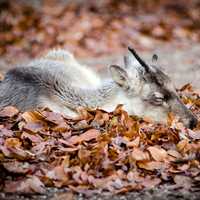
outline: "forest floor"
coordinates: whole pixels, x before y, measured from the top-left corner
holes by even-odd
[[[156,53],[159,58],[158,63],[165,72],[171,77],[177,88],[179,88],[187,83],[191,83],[198,91],[200,88],[200,44],[199,40],[188,38],[171,42],[169,38],[172,37],[171,29],[173,29],[173,23],[162,25],[163,21],[154,31],[150,37],[158,37],[157,40],[164,38],[165,42],[152,40],[148,37],[141,37],[137,33],[124,30],[127,34],[134,35],[127,43],[125,41],[125,47],[129,44],[133,45],[142,57],[150,63],[152,55]],[[79,18],[71,30],[69,30],[69,35],[65,35],[66,31],[64,25],[60,25],[63,29],[57,42],[62,45],[65,42],[63,38],[68,37],[72,44],[66,47],[76,54],[80,62],[88,65],[99,72],[104,77],[108,75],[107,68],[110,64],[120,64],[123,60],[123,54],[125,53],[124,43],[122,40],[126,39],[126,34],[118,38],[113,32],[105,31],[105,40],[100,41],[98,37],[94,38],[105,28],[101,20],[101,13],[98,15],[91,13],[87,17],[87,9],[83,10],[83,14],[78,13]],[[111,200],[109,199],[118,200],[159,200],[164,199],[173,200],[177,199],[190,200],[195,200],[199,199],[200,193],[200,186],[198,185],[193,189],[181,188],[166,184],[158,187],[138,192],[131,192],[121,195],[114,195],[109,193],[93,194],[85,196],[83,194],[77,195],[67,191],[49,188],[47,194],[41,195],[27,195],[7,194],[0,192],[0,200],[74,200]],[[50,49],[56,41],[52,41],[56,34],[50,28],[46,29],[48,33],[47,42],[40,26],[39,29],[35,44],[31,39],[32,30],[26,32],[23,28],[29,30],[28,24],[23,24],[23,19],[21,25],[23,30],[17,29],[15,31],[9,29],[7,32],[1,33],[0,37],[2,41],[0,50],[1,54],[0,59],[0,75],[6,73],[4,72],[18,64],[22,63],[40,55],[43,49]],[[92,29],[88,32],[82,27],[81,31],[86,37],[77,42],[78,38],[73,39],[73,31],[77,31],[77,28],[82,26],[80,19],[84,22],[88,20],[92,14],[95,32],[91,27],[92,25],[87,25]],[[181,37],[187,35],[194,38],[193,30],[180,29],[178,27],[177,32]],[[114,19],[112,23],[107,26],[113,26],[117,33],[121,31],[120,23]],[[45,15],[49,15],[52,19],[57,17],[58,13],[48,14],[53,10],[47,8]],[[6,20],[10,23],[8,27],[12,27],[15,22],[12,15]],[[144,32],[149,31],[149,27],[142,27],[138,32]],[[50,25],[54,26],[58,21],[55,20],[52,24],[39,24],[44,27]],[[15,5],[17,12],[14,8],[11,13],[19,12],[21,8]],[[74,8],[72,6],[69,13],[66,17],[71,17]],[[95,49],[96,45],[100,46],[101,54]],[[117,39],[122,39],[117,43],[123,43],[123,45],[115,45]],[[38,15],[34,13],[35,21],[39,20]],[[16,40],[16,37],[22,37],[23,41]],[[107,19],[107,23],[111,21],[108,13]],[[32,45],[34,49],[29,49],[28,43]],[[129,18],[122,23],[130,23]],[[26,51],[30,51],[32,55],[26,55]],[[25,46],[23,53],[21,53],[21,47]],[[109,38],[113,44],[109,47]],[[34,25],[33,20],[30,20],[30,24]],[[14,32],[16,35],[10,35],[10,32]],[[86,45],[79,47],[78,43]],[[104,48],[105,42],[108,42],[107,46]],[[4,20],[3,14],[0,20]],[[33,13],[31,8],[30,13],[28,15]],[[163,32],[167,34],[162,36]],[[65,49],[65,46],[59,45]],[[96,40],[101,42],[95,43]],[[61,7],[59,9],[64,12]],[[124,6],[125,12],[127,8]],[[76,36],[79,38],[81,34]],[[91,35],[92,40],[89,39]],[[12,25],[12,20],[14,21]]]
[[[94,200],[107,200],[111,199],[116,200],[130,200],[134,199],[141,200],[159,200],[164,199],[173,200],[177,199],[188,200],[198,200],[200,195],[200,186],[197,186],[193,191],[182,188],[177,188],[170,185],[165,185],[157,188],[153,188],[149,190],[146,190],[138,192],[130,192],[126,194],[120,195],[115,195],[107,193],[99,194],[91,194],[91,196],[78,195],[62,190],[53,189],[49,189],[45,195],[16,195],[10,194],[0,193],[0,200],[42,200],[46,199],[51,200],[87,200],[85,199]],[[200,44],[185,44],[184,48],[180,48],[169,45],[164,45],[156,46],[154,50],[150,52],[148,51],[142,51],[141,53],[143,57],[150,61],[151,59],[152,53],[156,53],[159,57],[159,63],[162,67],[170,76],[174,81],[175,84],[179,87],[187,83],[191,83],[195,88],[200,89],[200,75],[199,77],[200,69]],[[122,55],[113,55],[109,56],[104,56],[100,58],[82,59],[79,61],[92,67],[96,66],[97,71],[100,71],[100,74],[106,74],[106,66],[112,63],[122,63]],[[2,68],[0,72],[4,73],[6,69]],[[3,61],[5,65],[5,61]]]
[[[199,200],[200,192],[199,188],[195,191],[190,191],[185,189],[175,188],[171,187],[173,186],[162,186],[160,187],[142,191],[138,192],[131,192],[121,195],[116,195],[108,193],[94,194],[89,196],[85,196],[81,194],[80,195],[76,195],[68,191],[66,191],[60,190],[60,191],[53,189],[49,189],[48,194],[42,195],[17,195],[0,193],[0,199],[3,200],[112,200],[164,200]]]

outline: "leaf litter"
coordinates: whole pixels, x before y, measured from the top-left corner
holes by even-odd
[[[89,0],[78,3],[74,0],[64,4],[59,1],[54,0],[48,1],[44,1],[38,8],[32,7],[30,3],[24,3],[9,0],[0,2],[0,54],[10,60],[17,61],[12,58],[22,59],[35,57],[42,54],[46,49],[57,47],[66,49],[78,56],[83,58],[104,55],[117,54],[122,52],[128,45],[133,44],[137,47],[150,49],[158,42],[179,42],[179,45],[183,45],[182,43],[187,40],[197,43],[200,41],[200,28],[199,23],[200,11],[200,6],[199,1],[178,0],[174,2],[170,0],[160,1],[150,1],[146,0],[140,1],[136,0],[128,1],[102,0],[98,2]]]
[[[173,115],[169,115],[168,125],[159,124],[134,116],[129,116],[123,109],[123,105],[118,105],[114,112],[108,113],[100,109],[94,110],[90,110],[80,109],[80,116],[76,119],[70,119],[57,113],[52,112],[48,109],[29,111],[21,113],[14,107],[9,107],[3,108],[0,112],[0,162],[1,168],[4,172],[1,178],[0,185],[1,191],[11,193],[45,193],[47,187],[67,188],[74,192],[89,194],[97,192],[107,191],[116,194],[131,191],[139,191],[146,188],[152,188],[161,184],[168,183],[177,187],[191,189],[200,179],[200,142],[199,138],[200,130],[200,122],[194,130],[186,129]],[[180,95],[186,105],[192,103],[192,110],[200,120],[200,94],[192,89],[191,85],[187,84],[179,90]]]

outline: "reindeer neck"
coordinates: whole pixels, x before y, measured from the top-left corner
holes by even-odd
[[[88,89],[84,89],[70,86],[67,86],[65,85],[63,93],[64,99],[62,99],[66,102],[67,106],[73,109],[75,109],[79,106],[90,108],[104,107],[104,105],[109,104],[114,99],[118,96],[119,90],[119,88],[117,84],[110,80],[108,81],[107,81],[97,88]]]

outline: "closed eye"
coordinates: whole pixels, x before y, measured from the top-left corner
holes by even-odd
[[[164,100],[164,95],[162,95],[162,94],[158,92],[154,92],[151,97],[149,103],[150,103],[154,105],[158,106],[162,105],[165,99]]]
[[[159,105],[158,106],[163,104],[164,100],[164,98],[156,98],[151,102],[155,105]]]
[[[158,92],[154,92],[153,95],[155,98],[164,98],[164,95],[162,93]]]
[[[162,101],[164,101],[164,98],[160,97],[156,97],[158,98],[153,99],[159,102]]]
[[[144,99],[143,100],[151,105],[159,106],[163,105],[164,101],[165,103],[164,98],[160,98],[150,97],[152,98]]]

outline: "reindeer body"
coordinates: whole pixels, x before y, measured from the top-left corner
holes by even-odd
[[[100,85],[101,81],[99,77],[95,71],[90,69],[89,67],[81,64],[77,61],[71,53],[65,50],[61,49],[56,49],[49,51],[46,55],[39,59],[34,60],[34,61],[29,63],[28,65],[29,67],[33,66],[39,68],[44,71],[48,71],[48,73],[52,73],[52,75],[55,73],[60,75],[64,74],[64,78],[68,80],[68,82],[74,86],[77,86],[82,88],[93,87],[91,88],[96,87]]]
[[[48,107],[54,111],[62,113],[71,116],[77,116],[77,107],[97,108],[101,108],[108,111],[112,111],[119,104],[123,104],[126,111],[130,114],[136,114],[142,116],[148,116],[158,121],[166,121],[168,111],[173,111],[181,117],[186,126],[192,126],[197,123],[195,116],[183,105],[179,98],[168,77],[161,71],[155,67],[148,67],[133,50],[129,49],[129,54],[124,57],[125,66],[121,67],[114,65],[110,66],[111,79],[106,80],[102,80],[93,72],[86,67],[79,64],[71,54],[62,50],[49,52],[44,58],[30,62],[27,66],[13,69],[8,72],[3,80],[0,84],[0,107],[11,105],[18,107],[22,111],[33,109],[40,107]]]
[[[80,106],[91,108],[102,107],[109,108],[108,111],[112,111],[117,103],[124,103],[118,94],[118,86],[113,82],[107,82],[97,88],[84,89],[80,87],[74,86],[78,83],[70,77],[68,78],[69,74],[66,74],[66,71],[61,64],[60,67],[56,61],[52,61],[52,65],[56,67],[56,68],[48,70],[32,66],[26,67],[21,67],[10,70],[6,75],[3,81],[1,82],[0,87],[1,94],[0,95],[0,107],[8,106],[9,105],[13,105],[17,107],[23,111],[37,108],[38,107],[49,107],[52,111],[63,113],[67,115],[74,116],[76,115],[76,109]],[[113,102],[113,98],[116,102],[116,103]]]

